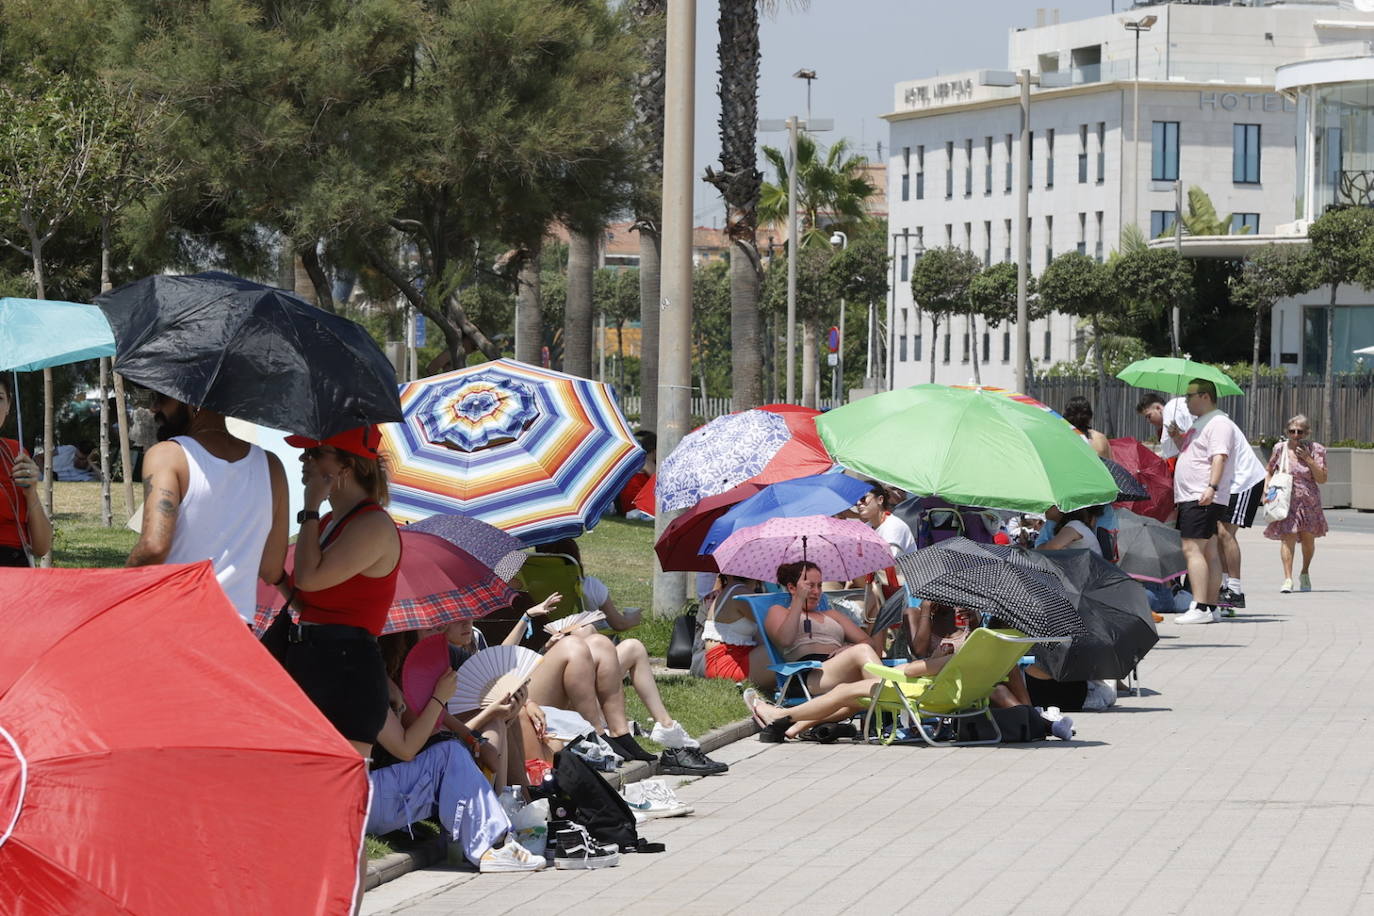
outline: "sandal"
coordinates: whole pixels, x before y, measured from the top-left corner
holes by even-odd
[[[763,702],[757,690],[750,688],[744,691],[742,698],[748,708],[755,723],[759,729],[759,741],[766,743],[782,743],[786,737],[786,731],[794,724],[794,720],[789,716],[783,716],[770,723],[764,720],[756,707]]]

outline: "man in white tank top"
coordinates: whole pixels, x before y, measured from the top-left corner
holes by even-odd
[[[228,433],[223,415],[184,404],[166,396],[155,393],[152,407],[158,427],[158,441],[143,458],[144,502],[140,537],[127,560],[128,567],[211,560],[218,580],[240,616],[250,624],[254,617],[257,579],[274,584],[282,579],[288,536],[287,524],[288,500],[285,473],[279,458]]]

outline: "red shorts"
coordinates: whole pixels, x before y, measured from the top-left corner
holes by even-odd
[[[748,680],[749,657],[754,647],[749,646],[718,643],[707,649],[705,656],[705,675],[709,678],[719,678],[739,682]]]

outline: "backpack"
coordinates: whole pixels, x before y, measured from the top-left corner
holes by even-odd
[[[584,826],[593,838],[601,842],[617,844],[621,850],[637,849],[640,845],[633,812],[618,792],[574,752],[561,751],[555,754],[554,767],[555,794],[551,806],[553,817],[564,817]]]
[[[1046,722],[1033,707],[1019,705],[1007,708],[992,708],[991,713],[1001,733],[1001,743],[1026,743],[1045,739],[1050,732]],[[996,733],[989,722],[982,716],[957,719],[957,733],[959,741],[984,741],[992,739]]]

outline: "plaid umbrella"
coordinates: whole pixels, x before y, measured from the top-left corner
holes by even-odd
[[[1141,502],[1150,500],[1150,494],[1146,487],[1138,480],[1123,466],[1114,460],[1102,458],[1103,462],[1111,473],[1119,491],[1115,502]]]
[[[401,388],[402,423],[383,425],[382,449],[391,464],[390,511],[398,521],[413,522],[441,513],[456,513],[480,519],[532,545],[576,536],[593,527],[631,477],[642,467],[644,455],[606,384],[503,359],[408,383]]]
[[[1035,653],[1038,662],[1058,680],[1114,679],[1127,676],[1159,639],[1143,588],[1113,564],[1087,550],[1044,551],[1041,557],[1057,569],[1085,630],[1069,644],[1038,645]]]
[[[476,619],[510,606],[516,595],[515,591],[482,562],[439,536],[401,528],[402,550],[396,592],[382,634],[427,629],[463,619]],[[258,635],[265,631],[280,610],[284,600],[274,587],[259,582],[256,611],[253,627]],[[294,548],[292,544],[286,559],[287,568],[294,568]],[[293,611],[293,620],[300,615]]]
[[[1156,520],[1125,509],[1117,509],[1118,526],[1117,543],[1119,555],[1118,565],[1123,572],[1137,580],[1164,583],[1186,573],[1186,563],[1181,544],[1181,535],[1177,529]]]
[[[991,612],[1031,636],[1046,637],[1073,636],[1083,631],[1083,624],[1058,576],[1040,555],[1016,548],[993,544],[980,544],[961,537],[899,556],[896,562],[903,575],[907,590],[914,597]]]
[[[443,514],[433,516],[407,526],[406,530],[438,536],[466,552],[489,568],[501,579],[507,582],[513,581],[528,556],[520,540],[480,520],[457,514]]]
[[[721,416],[687,435],[659,465],[652,488],[646,487],[636,499],[636,506],[652,514],[659,508],[665,511],[688,508],[707,497],[719,494],[747,481],[765,484],[826,472],[834,465],[820,440],[813,420],[820,412],[791,405],[770,405]]]
[[[838,519],[827,516],[804,516],[791,518],[777,518],[735,531],[713,553],[722,573],[773,583],[777,578],[777,568],[783,564],[806,560],[816,564],[825,580],[847,581],[888,567],[892,561],[890,551],[885,541],[868,525],[853,519]]]

